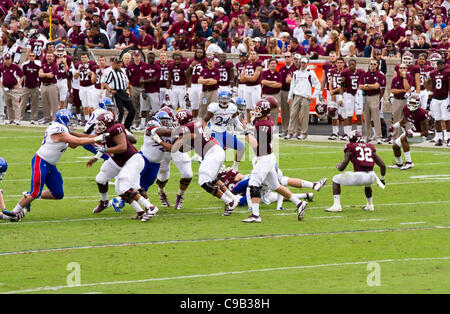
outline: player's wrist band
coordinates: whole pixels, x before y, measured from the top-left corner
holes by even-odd
[[[100,159],[103,154],[103,152],[98,151],[96,155],[95,156],[95,157],[97,160]]]

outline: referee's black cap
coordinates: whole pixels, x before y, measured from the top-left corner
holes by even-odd
[[[117,58],[114,58],[113,62],[116,63],[122,63],[122,61],[119,57],[115,57]]]

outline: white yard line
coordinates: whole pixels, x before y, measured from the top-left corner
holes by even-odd
[[[261,269],[239,270],[234,271],[204,274],[199,274],[179,276],[172,277],[150,278],[137,280],[121,281],[102,282],[82,284],[74,286],[55,286],[51,287],[47,286],[23,290],[2,292],[1,294],[14,294],[44,291],[56,291],[64,289],[82,288],[85,287],[102,286],[119,285],[140,283],[164,281],[190,279],[214,277],[222,276],[235,275],[254,273],[260,273],[276,271],[286,271],[306,269],[312,269],[332,267],[336,267],[360,265],[364,265],[370,262],[383,263],[399,263],[412,262],[435,261],[441,260],[444,261],[450,259],[450,256],[445,256],[443,257],[430,257],[414,258],[396,259],[372,260],[352,262],[337,263],[323,264],[290,266],[286,267],[266,268]]]
[[[400,223],[400,225],[413,225],[420,224],[424,224],[427,222],[403,222],[405,223]]]
[[[240,237],[220,238],[195,239],[185,240],[173,240],[157,241],[141,242],[125,243],[105,244],[85,246],[80,246],[56,248],[16,251],[0,253],[0,256],[6,256],[37,253],[46,253],[63,251],[82,250],[104,248],[131,247],[152,245],[179,244],[190,243],[213,242],[243,240],[266,239],[298,237],[313,236],[325,236],[349,234],[374,233],[393,232],[416,231],[444,229],[450,229],[450,226],[430,226],[428,227],[404,228],[387,229],[389,228],[381,229],[355,230],[342,231],[320,232],[285,234],[261,235]]]

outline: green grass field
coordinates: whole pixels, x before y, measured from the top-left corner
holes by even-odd
[[[385,191],[374,186],[375,212],[364,212],[361,207],[365,202],[363,188],[343,187],[341,201],[345,210],[341,213],[327,213],[323,210],[332,205],[331,181],[337,172],[335,165],[343,159],[343,143],[280,141],[279,164],[285,175],[313,181],[327,176],[329,181],[310,204],[304,221],[297,220],[293,204],[285,203],[286,211],[276,211],[274,206],[261,205],[262,224],[245,224],[240,221],[248,216],[247,208],[238,208],[230,217],[222,217],[223,203],[204,192],[197,184],[198,163],[193,163],[194,179],[185,197],[184,209],[161,208],[157,216],[147,223],[131,220],[134,212],[128,205],[121,214],[109,208],[99,215],[91,214],[99,199],[95,180],[101,161],[87,169],[85,163],[91,154],[81,148],[67,150],[57,166],[64,178],[65,199],[58,201],[37,200],[33,203],[31,212],[19,223],[0,222],[0,263],[3,269],[0,278],[0,293],[24,292],[45,293],[422,293],[450,293],[450,287],[450,222],[450,149],[411,148],[415,168],[405,172],[388,169]],[[0,184],[4,192],[7,208],[12,211],[22,192],[30,189],[31,161],[42,140],[44,128],[19,128],[0,126],[0,155],[8,161],[9,166],[6,178]],[[171,178],[167,187],[172,204],[178,188],[179,174],[172,164]],[[380,145],[377,150],[387,165],[394,161],[390,145]],[[68,263],[79,263],[80,286],[68,286],[68,279],[78,278]],[[148,195],[156,206],[160,204],[155,185]],[[245,161],[239,167],[244,175],[251,171],[251,162]],[[370,262],[378,262],[378,268],[370,268]],[[110,185],[110,199],[114,194],[114,186]],[[138,148],[142,142],[142,136],[138,136]]]

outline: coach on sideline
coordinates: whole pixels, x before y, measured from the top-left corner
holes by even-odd
[[[112,70],[108,72],[104,84],[105,87],[108,91],[113,97],[116,105],[119,111],[119,115],[118,119],[119,123],[122,123],[124,112],[124,108],[127,109],[128,113],[124,124],[125,128],[131,133],[131,126],[134,120],[135,114],[136,112],[130,97],[129,92],[130,86],[129,81],[127,77],[126,71],[122,67],[122,60],[119,58],[115,58],[112,66]]]
[[[297,138],[302,140],[306,139],[308,134],[309,118],[310,105],[311,101],[319,95],[321,85],[314,71],[310,70],[308,67],[309,60],[303,56],[300,60],[301,65],[300,68],[293,73],[288,98],[288,103],[290,106],[290,119],[289,123],[288,134],[285,138],[288,139],[292,138],[294,131],[298,128],[297,125],[301,118],[301,127],[300,125],[301,134],[297,134]],[[314,92],[312,92],[312,88],[314,88]]]

